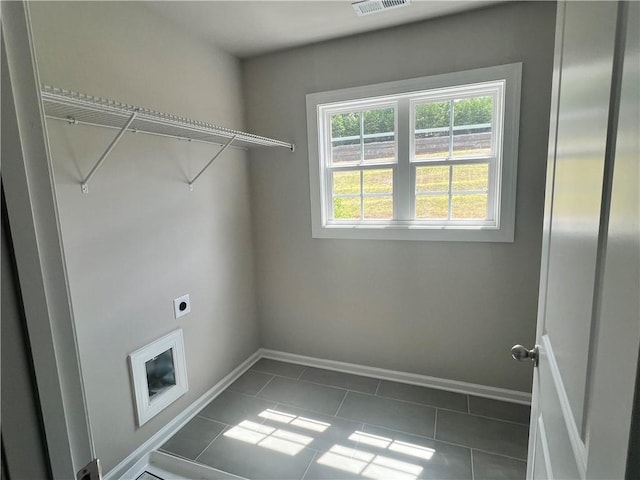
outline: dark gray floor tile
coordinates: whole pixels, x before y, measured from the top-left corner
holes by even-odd
[[[526,477],[526,462],[474,450],[473,453],[473,460],[475,479],[478,480],[524,480]]]
[[[225,425],[202,417],[196,416],[191,420],[167,441],[160,448],[161,450],[193,460],[211,443],[218,434],[224,430]]]
[[[349,392],[337,414],[340,417],[356,421],[389,428],[428,437],[434,437],[435,408],[424,406],[353,392]]]
[[[300,378],[302,380],[315,383],[342,388],[363,393],[375,394],[379,381],[373,378],[316,368],[308,367],[304,372]]]
[[[359,440],[356,445],[340,443],[335,445],[328,451],[317,454],[305,477],[305,480],[320,479],[325,480],[375,478],[392,480],[397,479],[460,480],[472,478],[470,449],[448,445],[433,440],[374,427],[365,426],[363,430],[356,433],[353,437]]]
[[[256,371],[298,379],[307,367],[300,365],[270,359],[262,358],[252,366],[250,370]]]
[[[346,391],[341,389],[299,381],[281,377],[276,377],[260,392],[259,397],[265,398],[322,413],[333,415],[336,411],[344,398]]]
[[[467,413],[467,396],[462,394],[413,385],[387,381],[382,380],[377,393],[380,396],[402,400],[463,412]]]
[[[329,449],[336,444],[355,446],[357,444],[348,438],[363,428],[363,424],[294,407],[280,404],[274,410],[270,419],[266,419],[264,424],[288,430],[299,434],[311,436],[313,440],[307,447],[315,450],[324,451]]]
[[[261,421],[258,415],[262,410],[276,407],[276,402],[265,400],[226,390],[206,406],[198,415],[224,423],[228,425],[236,425],[244,420]]]
[[[369,425],[365,425],[363,430],[365,434],[374,436],[370,438],[361,437],[357,449],[374,453],[399,461],[420,465],[423,469],[417,478],[422,479],[460,480],[472,478],[471,459],[471,452],[468,448],[447,444],[434,440]],[[389,444],[383,449],[366,443],[376,443],[376,440]]]
[[[469,403],[470,413],[472,414],[494,418],[529,425],[530,411],[530,407],[526,405],[473,396],[469,396]]]
[[[485,451],[517,458],[525,459],[527,454],[528,432],[527,426],[445,410],[438,410],[436,430],[436,439],[483,450]]]
[[[309,464],[314,456],[315,451],[303,448],[293,454],[289,448],[296,443],[267,434],[268,430],[253,431],[253,435],[246,436],[242,431],[230,428],[222,434],[197,458],[197,462],[249,479],[275,479],[280,480],[301,479]],[[252,425],[246,424],[247,430],[251,431]],[[280,450],[288,450],[290,454],[284,453]],[[245,438],[244,440],[235,437]],[[233,427],[239,429],[242,427]]]
[[[273,377],[273,375],[251,370],[249,370],[240,377],[228,387],[228,390],[253,395],[257,394]]]

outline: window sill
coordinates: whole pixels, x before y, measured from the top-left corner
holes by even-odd
[[[514,233],[512,229],[500,228],[493,226],[463,226],[459,225],[445,226],[422,225],[418,224],[409,225],[405,224],[366,224],[358,225],[336,224],[330,224],[326,226],[314,225],[312,229],[312,237],[319,239],[344,239],[367,240],[396,240],[474,242],[497,242],[510,243],[514,242]]]

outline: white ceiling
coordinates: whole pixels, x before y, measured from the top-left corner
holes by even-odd
[[[362,17],[358,17],[351,6],[351,1],[338,0],[328,1],[302,0],[276,1],[271,0],[233,1],[145,1],[147,7],[240,59],[278,50],[379,29],[478,8],[501,2],[478,0],[467,1],[457,0],[432,1],[428,0],[415,0],[408,6]]]

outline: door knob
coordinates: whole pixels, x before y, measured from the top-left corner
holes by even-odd
[[[539,354],[539,348],[537,344],[533,349],[529,350],[521,345],[514,345],[511,350],[511,355],[514,360],[522,361],[526,359],[530,359],[533,363],[535,368],[538,366]]]

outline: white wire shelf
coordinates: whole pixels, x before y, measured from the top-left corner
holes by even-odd
[[[198,175],[188,182],[191,188],[193,183],[226,148],[231,147],[250,148],[259,146],[282,147],[294,151],[294,144],[249,133],[226,128],[174,115],[111,100],[44,85],[40,90],[46,118],[61,120],[71,124],[82,124],[105,127],[119,130],[118,135],[105,151],[86,178],[82,182],[82,192],[88,192],[87,183],[111,151],[126,132],[149,134],[208,143],[223,146],[220,150]]]

